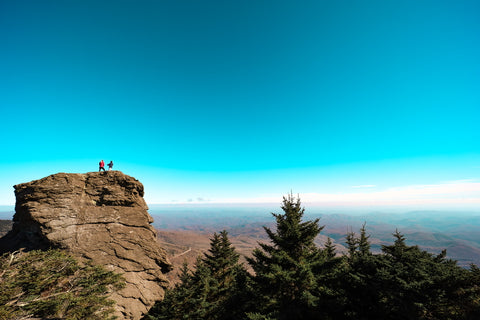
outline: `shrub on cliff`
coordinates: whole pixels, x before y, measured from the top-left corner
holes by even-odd
[[[81,265],[70,255],[60,250],[52,249],[47,251],[16,252],[3,255],[0,260],[0,319],[23,319],[27,317],[55,318],[70,319],[112,319],[113,306],[114,302],[108,299],[108,295],[112,290],[119,289],[124,286],[124,280],[120,275],[106,270],[102,267],[89,264]]]

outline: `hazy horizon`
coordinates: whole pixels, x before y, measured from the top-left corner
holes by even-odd
[[[247,214],[258,216],[264,215],[267,220],[271,218],[271,213],[281,213],[281,201],[277,203],[232,203],[228,204],[222,203],[206,203],[200,204],[194,203],[188,204],[148,204],[149,208],[149,213],[153,216],[160,214],[163,215],[169,214],[174,215],[179,212],[185,215],[195,215],[201,218],[202,214],[216,214],[220,216],[227,217],[236,213],[243,215]],[[305,215],[307,219],[320,214],[327,215],[333,215],[338,214],[352,216],[362,216],[387,215],[397,216],[420,212],[430,214],[434,217],[445,216],[452,217],[456,215],[463,216],[480,216],[480,208],[476,207],[459,209],[445,208],[435,208],[401,207],[397,206],[387,207],[376,206],[366,207],[344,206],[326,206],[314,205],[301,202],[305,210]],[[7,220],[11,220],[15,211],[15,205],[0,205],[0,219]]]

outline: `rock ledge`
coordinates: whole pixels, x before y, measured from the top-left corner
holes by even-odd
[[[143,185],[137,180],[119,171],[100,172],[92,172],[84,174],[60,173],[27,183],[20,184],[15,186],[16,203],[13,229],[0,240],[0,252],[6,252],[24,248],[28,250],[53,247],[65,249],[80,259],[88,259],[113,271],[123,274],[127,281],[127,287],[115,293],[111,296],[117,303],[117,316],[121,319],[140,319],[157,300],[161,300],[168,284],[164,274],[172,269],[165,252],[157,243],[155,230],[151,225],[154,219],[147,213],[148,208],[143,198],[144,192]]]

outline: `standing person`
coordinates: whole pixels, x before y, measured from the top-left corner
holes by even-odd
[[[112,170],[113,165],[113,161],[110,161],[108,164],[109,169],[108,170],[108,171]]]
[[[105,171],[104,164],[105,166],[104,160],[101,160],[99,163],[99,173],[101,170]]]

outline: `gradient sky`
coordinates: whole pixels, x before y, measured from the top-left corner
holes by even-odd
[[[337,203],[348,201],[367,203],[418,204],[468,203],[473,206],[480,206],[480,1],[318,1],[200,1],[196,0],[148,1],[2,1],[0,5],[0,105],[1,114],[0,204],[14,204],[13,185],[60,172],[96,172],[98,160],[115,161],[115,168],[144,182],[148,203],[281,201],[282,195],[292,191],[314,202]]]

